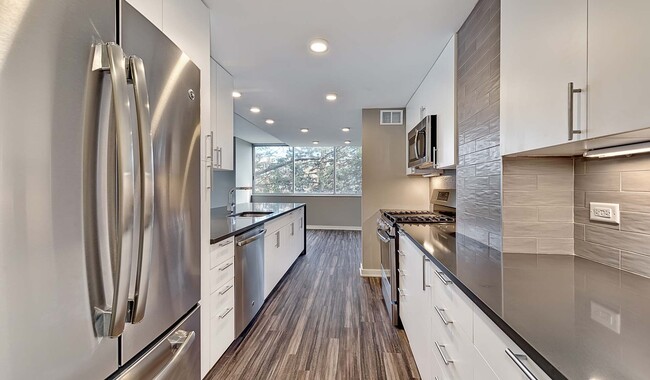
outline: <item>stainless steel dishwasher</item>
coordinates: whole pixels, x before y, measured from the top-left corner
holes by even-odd
[[[235,255],[235,337],[240,335],[259,311],[264,301],[264,236],[267,230],[259,227],[235,237],[236,248]]]

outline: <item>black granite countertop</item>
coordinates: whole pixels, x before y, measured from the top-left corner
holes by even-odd
[[[575,256],[522,254],[504,254],[464,236],[445,233],[445,226],[427,225],[400,225],[400,229],[425,253],[440,266],[458,287],[543,369],[553,378],[561,378],[593,380],[616,379],[644,379],[650,377],[650,280]]]
[[[258,217],[231,217],[225,206],[211,209],[211,221],[210,244],[214,244],[231,236],[240,234],[291,211],[305,206],[305,203],[242,203],[236,205],[234,213],[238,213],[248,211],[269,211],[273,213]]]

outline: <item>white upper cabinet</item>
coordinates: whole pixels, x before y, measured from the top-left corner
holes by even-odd
[[[436,115],[437,125],[437,168],[454,168],[457,162],[456,131],[456,36],[454,34],[406,106],[406,135],[425,115]]]
[[[587,80],[587,0],[503,0],[501,4],[501,92],[500,96],[501,148],[503,155],[566,143],[571,139],[577,140],[586,138],[586,92],[576,93],[571,96],[574,112],[571,116],[574,130],[582,132],[569,134],[569,101],[568,88],[571,81],[576,89],[586,90]]]
[[[213,134],[212,151],[213,159],[213,169],[228,170],[234,170],[234,143],[233,136],[234,114],[234,104],[232,94],[234,87],[233,77],[218,63],[213,59],[211,59],[211,69],[212,73],[211,84],[211,106],[213,118],[212,117],[211,131]]]
[[[127,2],[135,8],[139,12],[155,25],[158,29],[162,30],[163,16],[163,0],[127,0]]]
[[[650,48],[650,0],[589,0],[588,73],[589,128],[588,137],[598,137],[650,127]]]

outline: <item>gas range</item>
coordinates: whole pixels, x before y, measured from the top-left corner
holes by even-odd
[[[442,223],[455,223],[455,212],[435,212],[420,210],[382,210],[382,214],[385,219],[393,224],[397,223],[400,224],[419,224]]]
[[[406,210],[384,209],[380,210],[380,216],[377,220],[377,234],[380,245],[382,284],[382,294],[390,319],[395,326],[399,325],[399,301],[398,293],[399,279],[397,273],[399,262],[398,258],[399,240],[398,236],[399,225],[436,225],[453,237],[455,233],[455,218],[456,214],[455,189],[435,190],[431,198],[434,211],[424,210]]]

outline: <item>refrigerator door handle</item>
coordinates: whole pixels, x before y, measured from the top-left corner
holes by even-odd
[[[114,228],[109,228],[111,257],[114,263],[113,272],[114,293],[110,310],[102,310],[100,314],[102,326],[101,331],[104,335],[111,337],[117,337],[122,334],[126,320],[131,271],[134,218],[134,196],[135,192],[133,146],[127,84],[126,61],[122,48],[114,43],[96,44],[92,70],[97,71],[109,71],[111,82],[113,107],[115,116],[117,176],[115,218]],[[112,198],[107,198],[110,203]]]
[[[153,143],[151,133],[151,125],[150,106],[144,64],[141,58],[134,56],[129,57],[130,78],[133,85],[140,149],[139,163],[141,170],[141,195],[135,199],[141,203],[141,214],[135,217],[140,220],[140,236],[136,237],[138,260],[134,297],[128,320],[132,323],[137,323],[143,320],[147,300],[153,243],[154,193]]]
[[[188,332],[183,330],[179,330],[168,338],[173,354],[172,358],[170,360],[163,368],[152,380],[163,380],[168,379],[170,374],[182,358],[185,353],[190,347],[195,339],[195,331]]]

